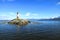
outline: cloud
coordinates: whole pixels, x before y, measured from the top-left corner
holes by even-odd
[[[14,0],[6,0],[9,1],[16,1]]]
[[[11,20],[15,18],[16,18],[16,13],[12,12],[7,12],[6,14],[2,13],[0,16],[0,20]],[[22,17],[24,20],[24,18],[28,19],[32,19],[35,18],[35,19],[39,18],[39,14],[35,13],[32,13],[28,12],[24,15],[23,13],[23,15],[19,13],[20,14],[19,17]]]
[[[6,14],[1,14],[0,16],[0,20],[5,20],[9,18]]]
[[[3,2],[7,2],[5,1],[12,2],[16,0],[14,0],[0,0]]]
[[[6,14],[2,13],[0,16],[0,20],[11,20],[15,18],[16,18],[16,16],[14,12],[9,12]]]
[[[60,2],[57,2],[57,5],[60,5]]]
[[[12,16],[16,13],[13,12],[9,12],[7,13]]]
[[[5,2],[7,0],[2,0],[0,1]]]
[[[32,18],[30,19],[35,18],[35,19],[39,18],[40,15],[36,13],[32,13],[28,12],[24,15],[28,18]]]
[[[30,13],[28,11],[25,16],[30,16]]]
[[[25,16],[38,16],[40,14],[34,13],[27,12]]]

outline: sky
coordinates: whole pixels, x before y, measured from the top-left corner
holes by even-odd
[[[8,20],[16,18],[16,14],[18,11],[20,16],[18,17],[25,19],[46,19],[50,18],[59,17],[60,15],[60,0],[0,0],[0,20]]]

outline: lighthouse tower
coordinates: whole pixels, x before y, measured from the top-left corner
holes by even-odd
[[[19,13],[17,11],[17,19],[19,19]]]

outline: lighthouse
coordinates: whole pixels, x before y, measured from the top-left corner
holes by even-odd
[[[24,19],[19,18],[19,13],[17,12],[16,18],[8,22],[9,24],[13,24],[21,26],[26,25],[30,22],[29,21]]]
[[[16,19],[19,19],[19,13],[17,11],[17,15]]]

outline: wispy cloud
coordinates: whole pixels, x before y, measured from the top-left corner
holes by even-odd
[[[0,0],[0,1],[5,2],[7,0]]]
[[[34,13],[27,12],[25,16],[38,16],[40,14]]]
[[[9,13],[5,14],[4,13],[0,15],[0,20],[11,20],[15,18],[16,18],[16,13],[12,12],[7,12]],[[24,15],[23,13],[23,15],[19,13],[20,14],[19,17],[23,17],[21,18],[25,19],[23,18],[28,19],[35,19],[39,18],[39,14],[35,13],[32,13],[28,12]]]
[[[6,14],[1,14],[0,16],[0,20],[10,20],[15,18],[15,13],[13,12],[9,12]]]
[[[8,20],[9,18],[9,16],[5,14],[1,14],[0,16],[0,20]]]
[[[15,0],[0,0],[0,1],[4,2],[8,1],[9,2],[17,1]]]
[[[39,14],[35,13],[32,13],[28,12],[24,15],[28,18],[34,18],[35,19],[39,18]]]
[[[60,2],[57,2],[57,5],[60,5]]]
[[[28,12],[24,15],[26,16],[30,16],[30,13]]]
[[[16,1],[14,0],[6,0],[9,1]]]

